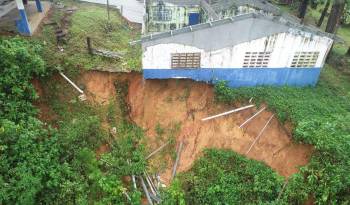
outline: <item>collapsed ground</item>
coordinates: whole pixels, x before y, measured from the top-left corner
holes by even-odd
[[[128,80],[129,87],[127,98],[130,108],[130,119],[145,130],[147,137],[147,144],[150,150],[154,150],[171,139],[168,134],[172,134],[177,145],[183,140],[184,144],[178,169],[181,172],[189,170],[194,162],[202,153],[205,148],[213,148],[230,149],[242,154],[246,152],[255,138],[273,113],[265,111],[243,129],[237,127],[256,112],[257,108],[249,109],[229,116],[223,117],[206,122],[200,120],[211,115],[228,111],[240,106],[239,104],[219,104],[215,102],[213,87],[207,84],[190,81],[168,80],[144,80],[140,74],[131,74],[123,76],[99,72],[86,72],[81,77],[82,82],[85,86],[89,101],[101,103],[107,103],[115,94],[114,82],[124,78]],[[297,172],[299,166],[306,165],[312,152],[311,146],[292,143],[291,134],[275,117],[259,142],[248,155],[248,157],[264,162],[275,170],[281,175],[287,177]],[[163,156],[163,158],[158,157],[151,161],[151,165],[158,167],[162,177],[169,185],[172,167],[171,156]]]
[[[38,34],[37,38],[44,48],[43,57],[53,76],[44,78],[37,77],[33,82],[40,97],[35,103],[40,109],[39,118],[46,123],[44,127],[52,126],[57,128],[64,146],[60,147],[63,157],[71,168],[70,172],[64,172],[59,178],[69,177],[57,191],[52,184],[42,186],[44,190],[54,190],[51,199],[46,191],[36,191],[43,196],[41,200],[77,203],[91,202],[110,203],[123,203],[127,201],[121,190],[126,190],[137,198],[139,193],[132,189],[128,176],[132,173],[141,173],[146,167],[145,156],[152,151],[166,142],[171,142],[168,147],[148,161],[147,170],[151,173],[162,173],[161,178],[168,184],[177,146],[182,140],[185,144],[178,169],[181,173],[164,192],[163,199],[170,204],[181,204],[184,200],[189,204],[219,203],[223,201],[235,203],[257,203],[267,202],[299,204],[308,199],[319,204],[340,203],[349,203],[349,127],[349,76],[334,69],[333,65],[327,65],[316,88],[267,88],[229,89],[221,84],[214,89],[206,84],[180,80],[144,81],[141,75],[136,73],[128,73],[86,72],[86,70],[96,70],[128,71],[139,68],[138,48],[129,47],[128,42],[139,35],[138,31],[126,24],[116,12],[112,14],[114,28],[110,34],[105,32],[105,8],[93,5],[65,2],[70,6],[77,6],[78,10],[72,16],[67,44],[63,45],[63,52],[57,49],[52,26],[44,25],[42,35]],[[237,127],[259,108],[251,109],[203,123],[200,118],[209,116],[248,104],[251,96],[258,107],[268,106],[269,111],[265,111],[242,130]],[[94,39],[98,38],[96,46],[116,51],[123,50],[128,57],[120,61],[112,60],[97,56],[90,56],[86,51],[85,36],[90,36]],[[244,157],[235,154],[232,150],[243,155],[266,121],[274,112],[276,117],[269,126],[258,143],[246,157],[262,161],[249,161]],[[78,93],[57,74],[57,69],[62,70],[84,89],[88,97],[88,102],[80,102],[77,98]],[[51,20],[59,21],[62,14],[53,12]],[[215,150],[202,152],[204,148],[223,148],[229,151]],[[125,124],[125,121],[139,125],[143,130]],[[125,158],[132,158],[132,165],[125,164]],[[295,143],[291,138],[313,145]],[[286,188],[282,191],[285,180],[289,179]],[[114,126],[117,130],[117,134],[111,132]],[[51,146],[53,151],[59,148]],[[37,193],[32,191],[35,199]],[[44,175],[46,179],[53,177]]]
[[[160,146],[169,140],[172,142],[167,151],[163,151],[148,163],[153,171],[163,173],[162,177],[166,183],[170,183],[170,175],[172,163],[174,159],[177,144],[184,139],[185,145],[180,162],[179,171],[187,171],[193,164],[194,160],[201,156],[202,150],[207,147],[225,148],[234,150],[239,153],[244,153],[247,148],[260,130],[272,112],[265,112],[251,123],[242,131],[236,127],[254,112],[256,108],[204,123],[199,120],[201,118],[225,111],[247,104],[249,98],[254,96],[256,102],[260,107],[262,98],[254,92],[249,96],[250,91],[243,98],[239,96],[227,97],[229,104],[217,104],[214,100],[214,91],[210,86],[189,81],[179,81],[175,80],[165,81],[143,81],[139,74],[122,75],[117,77],[112,74],[95,72],[96,73],[84,73],[80,76],[74,75],[78,82],[82,83],[90,94],[90,103],[93,97],[95,103],[109,107],[113,103],[115,92],[114,80],[128,81],[129,87],[127,99],[129,104],[130,117],[132,121],[144,129],[147,136],[145,143],[149,152]],[[316,149],[324,149],[314,140],[306,140],[300,137],[300,132],[297,126],[301,118],[305,108],[305,113],[310,113],[309,117],[313,117],[312,112],[308,111],[311,107],[296,107],[283,108],[283,104],[279,104],[279,98],[294,98],[295,93],[288,90],[282,91],[280,96],[273,96],[278,98],[274,100],[265,99],[270,109],[277,111],[276,116],[262,138],[247,157],[263,161],[282,176],[289,177],[298,171],[300,166],[306,165],[314,149],[312,146],[293,143],[290,137],[291,135],[309,143],[318,145]],[[341,99],[350,97],[347,91],[348,85],[347,77],[340,74],[327,64],[326,71],[322,76],[323,85],[319,86],[320,100],[325,100],[320,105],[317,103],[312,105],[322,110],[322,106],[327,105],[329,101],[327,95],[337,94]],[[335,200],[337,191],[342,193],[346,183],[343,188],[339,187],[330,193],[324,188],[329,186],[313,189],[318,186],[315,182],[309,190],[302,190],[297,198],[305,199],[309,197],[314,198],[318,202]],[[321,173],[310,173],[315,165],[315,159],[310,166],[311,170],[303,169],[303,173],[297,173],[301,175],[306,173],[311,177],[317,176]],[[337,45],[330,61],[337,59],[343,49]],[[325,99],[322,94],[329,86],[339,92],[327,94]],[[102,116],[102,126],[109,130],[110,126]],[[348,69],[342,64],[335,67],[340,70]],[[306,104],[310,99],[304,98],[298,102]],[[319,160],[319,150],[314,153],[316,161]],[[336,178],[340,176],[345,167],[341,167],[341,172],[335,174]],[[108,146],[103,146],[99,151],[108,150]],[[292,176],[295,181],[301,180],[299,177]],[[306,95],[314,95],[308,89]],[[225,95],[219,92],[218,97],[225,97]],[[325,184],[332,184],[336,183],[331,180]],[[296,91],[296,97],[303,92]],[[327,114],[332,112],[321,112],[320,115]],[[339,104],[343,104],[343,100],[339,100]],[[298,186],[305,186],[298,182]],[[296,137],[295,130],[299,131]],[[312,192],[317,192],[315,197]],[[89,63],[87,67],[93,67]],[[339,112],[335,108],[334,113]],[[325,176],[331,176],[326,172]],[[279,109],[280,105],[284,112]],[[67,70],[71,72],[72,68]],[[271,92],[275,92],[272,88]]]

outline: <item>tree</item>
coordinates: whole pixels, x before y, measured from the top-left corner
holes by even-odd
[[[327,24],[326,29],[325,31],[329,33],[335,33],[336,29],[340,22],[341,17],[343,14],[345,6],[345,1],[343,0],[334,0],[331,11],[330,16],[329,16]]]
[[[327,0],[327,1],[321,15],[319,20],[317,24],[318,27],[322,27],[321,26],[328,11],[330,4],[331,0]]]
[[[302,0],[302,1],[299,7],[299,12],[298,17],[302,19],[302,21],[303,21],[306,14],[308,3],[309,5],[309,0]]]

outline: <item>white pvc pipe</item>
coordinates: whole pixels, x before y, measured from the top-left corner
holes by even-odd
[[[246,153],[246,155],[250,152],[252,148],[256,143],[257,141],[260,137],[270,122],[274,116],[274,113],[269,119],[263,128],[255,139],[253,143],[252,143],[250,147]]]
[[[183,146],[183,142],[181,142],[178,149],[175,163],[173,167],[172,175],[172,179],[175,177],[178,164],[180,159]]]
[[[58,73],[73,86],[79,93],[84,94],[83,90],[82,90],[73,82],[66,76],[61,72]]]
[[[202,121],[204,121],[212,119],[226,115],[240,111],[253,107],[255,106],[253,105],[250,105],[236,109],[226,112],[216,115],[202,119]]]
[[[167,142],[158,148],[150,154],[145,158],[147,160],[148,159],[161,150],[170,143],[168,142],[170,141]]]
[[[239,126],[241,128],[246,124],[253,119],[263,111],[267,108],[265,107],[263,108],[256,113],[244,122]]]
[[[145,184],[143,177],[141,175],[140,180],[141,178],[141,184],[144,191],[147,199],[150,205],[153,205],[153,203],[149,193]]]

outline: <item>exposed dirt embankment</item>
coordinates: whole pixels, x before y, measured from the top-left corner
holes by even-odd
[[[88,72],[83,75],[81,80],[85,85],[88,96],[88,100],[103,104],[115,95],[114,81],[119,80],[125,80],[129,81],[129,85],[128,102],[130,106],[130,117],[136,124],[142,127],[146,130],[147,140],[151,149],[156,149],[159,145],[159,139],[156,132],[157,125],[169,130],[176,123],[181,124],[179,132],[175,137],[177,143],[184,141],[184,146],[181,155],[178,171],[181,172],[190,169],[194,162],[201,154],[203,149],[208,148],[221,148],[233,150],[241,154],[245,154],[254,140],[269,118],[273,113],[265,111],[247,125],[244,130],[239,128],[239,125],[256,112],[257,107],[204,122],[200,119],[239,107],[241,105],[225,105],[214,102],[214,97],[213,88],[209,85],[186,80],[143,80],[142,75],[134,74],[115,74],[100,72]],[[255,159],[264,162],[280,174],[286,177],[298,171],[298,167],[307,164],[313,149],[312,146],[293,143],[284,127],[280,124],[275,117],[271,122],[256,145],[252,149],[248,155],[249,158]],[[168,167],[161,175],[166,182],[170,182],[172,163],[168,163]]]

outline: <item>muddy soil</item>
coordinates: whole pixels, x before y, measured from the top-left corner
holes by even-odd
[[[85,84],[88,100],[100,104],[104,104],[115,95],[114,81],[129,81],[128,102],[130,106],[130,119],[146,130],[147,140],[150,151],[157,148],[160,144],[155,127],[159,125],[165,129],[170,129],[176,123],[181,125],[178,133],[175,137],[178,145],[182,140],[184,144],[177,172],[183,172],[191,168],[194,162],[202,153],[204,148],[215,148],[230,149],[244,155],[273,112],[265,111],[240,130],[239,125],[256,112],[258,108],[254,108],[204,122],[200,119],[243,106],[238,104],[226,105],[214,102],[213,86],[187,80],[144,80],[140,74],[116,74],[95,71],[84,73],[80,82]],[[287,177],[298,171],[298,167],[307,164],[313,150],[312,146],[293,143],[289,131],[280,124],[274,117],[256,145],[255,145],[246,157],[262,161],[281,175]],[[167,184],[171,180],[172,158],[168,156],[164,159],[169,161],[167,168],[162,171],[161,177]]]
[[[44,122],[49,123],[51,124],[57,117],[56,113],[52,111],[52,110],[48,105],[48,103],[44,100],[46,100],[44,96],[46,95],[45,90],[38,79],[34,79],[31,81],[37,94],[39,97],[33,104],[34,106],[38,108],[38,118]]]

